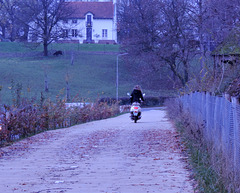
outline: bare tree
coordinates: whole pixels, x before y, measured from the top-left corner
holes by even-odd
[[[226,48],[222,50],[227,51],[226,47],[232,47],[235,45],[239,44],[238,38],[240,34],[239,33],[239,23],[238,14],[240,10],[240,2],[237,0],[224,0],[219,3],[219,1],[213,0],[193,0],[192,5],[190,9],[190,15],[193,19],[196,31],[195,38],[199,41],[200,45],[200,53],[199,58],[201,63],[202,71],[200,78],[205,77],[206,74],[212,74],[208,72],[213,72],[212,75],[215,79],[216,71],[217,70],[215,65],[208,62],[207,58],[211,56],[213,50],[215,54],[224,47]],[[212,66],[212,69],[207,67]]]
[[[7,34],[12,42],[13,41],[17,38],[17,34],[19,30],[20,26],[18,22],[19,10],[17,6],[17,1],[15,0],[0,0],[0,25],[2,30],[2,34],[4,38],[7,38]]]
[[[124,45],[128,46],[132,46],[132,51],[138,54],[143,52],[141,51],[149,52],[154,49],[154,45],[159,37],[158,34],[158,25],[160,25],[159,14],[159,5],[160,5],[158,0],[124,0],[119,6],[118,12],[118,16],[120,31],[120,40]]]
[[[239,30],[239,20],[238,16],[240,9],[240,2],[237,0],[222,0],[220,4],[218,0],[193,0],[193,6],[191,10],[195,18],[198,35],[201,45],[206,47],[201,49],[201,50],[205,49],[205,51],[211,51],[219,45],[226,39],[228,39],[229,35],[233,33],[237,33]]]
[[[199,42],[200,54],[200,59],[201,67],[203,70],[205,66],[206,50],[207,52],[206,42],[209,42],[209,38],[208,38],[206,25],[208,18],[207,13],[209,10],[208,6],[207,8],[206,0],[193,0],[189,5],[189,9],[188,13],[193,23],[192,27],[194,28],[194,38]]]
[[[3,1],[0,1],[0,22],[1,34],[3,38],[6,38],[6,29],[8,25],[8,20],[6,16],[6,12],[3,6]]]
[[[22,19],[29,28],[31,35],[35,37],[36,39],[42,43],[43,43],[44,51],[44,56],[48,56],[48,45],[57,40],[62,36],[62,30],[60,24],[61,21],[70,16],[73,12],[73,11],[69,5],[69,4],[64,2],[64,0],[23,0],[19,2],[19,6],[22,8]]]
[[[189,14],[189,1],[183,0],[166,0],[162,1],[158,0],[153,1],[145,0],[130,0],[123,3],[119,10],[119,14],[120,32],[122,36],[122,42],[126,48],[127,51],[133,55],[141,57],[141,60],[146,60],[146,65],[155,70],[161,70],[163,65],[168,67],[174,75],[176,77],[180,80],[183,86],[184,86],[189,79],[189,62],[194,55],[194,51],[197,45],[192,43],[194,39],[193,23]]]

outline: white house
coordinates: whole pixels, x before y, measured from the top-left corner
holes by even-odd
[[[111,44],[113,43],[117,43],[117,31],[116,8],[116,1],[97,1],[99,2],[85,1],[68,1],[69,5],[74,9],[74,13],[68,18],[61,23],[62,28],[63,32],[63,37],[57,41],[62,42],[69,42],[90,43],[107,43]]]

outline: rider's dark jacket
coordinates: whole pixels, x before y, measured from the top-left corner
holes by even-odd
[[[131,94],[131,96],[130,101],[132,105],[133,102],[137,102],[140,103],[140,101],[141,103],[140,98],[143,102],[144,100],[141,90],[134,89]]]

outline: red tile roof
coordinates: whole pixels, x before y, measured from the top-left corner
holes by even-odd
[[[74,13],[70,16],[73,18],[85,18],[85,15],[90,12],[91,13],[92,13],[94,18],[97,19],[112,19],[114,15],[114,7],[113,2],[68,2],[69,6],[74,10]]]

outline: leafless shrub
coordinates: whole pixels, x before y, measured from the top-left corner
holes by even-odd
[[[9,106],[5,106],[0,110],[1,116],[0,142],[0,146],[1,146],[19,139],[47,130],[61,128],[66,127],[95,120],[105,119],[115,115],[119,113],[119,107],[117,103],[113,103],[111,106],[103,102],[99,103],[88,104],[83,107],[66,108],[65,100],[59,100],[55,103],[47,99],[43,104],[39,105],[31,101],[24,101],[19,107]]]

